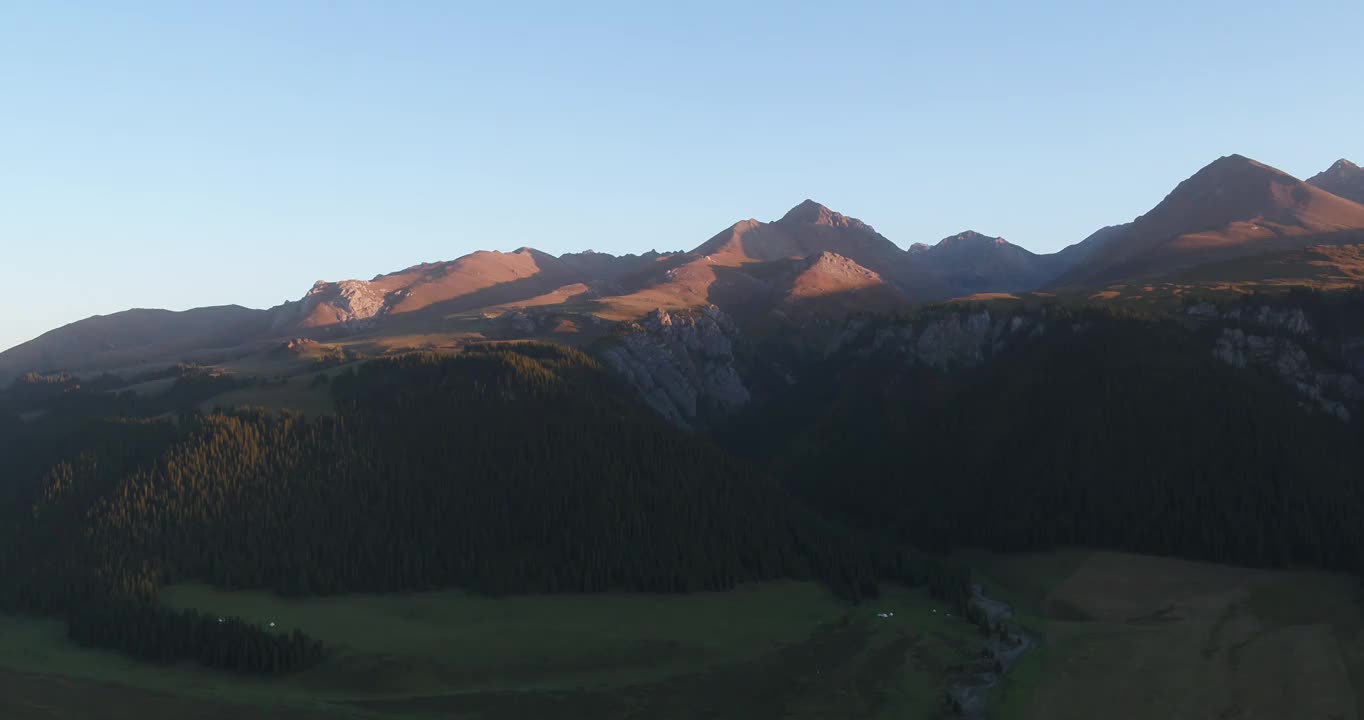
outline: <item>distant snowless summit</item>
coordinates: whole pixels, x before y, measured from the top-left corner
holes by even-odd
[[[1131,222],[1106,227],[1054,254],[1036,254],[1003,239],[968,230],[931,244],[915,243],[905,251],[870,225],[807,198],[776,221],[742,220],[686,252],[649,252],[620,256],[589,251],[554,256],[525,246],[512,252],[479,251],[449,261],[425,263],[365,280],[319,281],[298,300],[262,311],[232,305],[183,311],[135,310],[89,318],[49,332],[0,355],[0,382],[30,370],[113,371],[197,358],[214,361],[265,352],[283,339],[356,340],[388,351],[446,346],[487,338],[540,337],[570,343],[583,342],[658,309],[683,310],[715,306],[747,328],[826,322],[854,312],[879,311],[982,294],[1065,289],[1098,290],[1115,283],[1148,282],[1175,277],[1213,282],[1218,271],[1249,277],[1259,271],[1247,268],[1279,253],[1302,253],[1309,248],[1364,245],[1364,170],[1344,159],[1305,182],[1244,156],[1221,157],[1178,185],[1161,203]]]

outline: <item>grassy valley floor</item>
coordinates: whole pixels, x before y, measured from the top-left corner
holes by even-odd
[[[1279,718],[1353,719],[1364,713],[1364,641],[1359,586],[1353,579],[1321,573],[1265,571],[1109,552],[1066,551],[1033,555],[976,557],[977,564],[1000,592],[1023,608],[1022,621],[1040,630],[1045,643],[1005,678],[995,709],[998,720],[1141,719],[1149,718],[1243,720]]]
[[[455,592],[291,600],[260,592],[224,592],[196,584],[171,587],[164,602],[306,631],[336,648],[333,657],[308,672],[275,680],[207,671],[192,666],[156,667],[70,644],[60,621],[0,618],[0,716],[17,720],[68,718],[415,718],[509,719],[514,718],[946,718],[942,693],[957,669],[980,652],[980,635],[919,591],[895,589],[876,601],[852,607],[810,583],[772,583],[688,596],[619,595],[492,598]],[[999,720],[1138,719],[1359,718],[1364,707],[1364,623],[1357,582],[1332,574],[1257,570],[1117,553],[1070,550],[1026,555],[968,554],[990,592],[1016,607],[1015,620],[1042,641],[1007,674],[992,701],[991,716]]]
[[[675,596],[629,595],[491,598],[455,592],[292,600],[257,592],[226,593],[202,586],[176,586],[165,591],[164,602],[303,630],[336,648],[335,655],[316,668],[287,678],[267,679],[206,671],[191,666],[155,667],[71,645],[60,622],[15,618],[0,619],[0,679],[9,690],[1,704],[6,718],[179,717],[237,718],[268,711],[270,717],[437,718],[886,718],[943,716],[942,697],[953,668],[979,650],[977,631],[917,591],[893,589],[878,601],[852,607],[810,583],[770,583],[726,592]],[[115,708],[129,714],[91,714],[92,708]]]

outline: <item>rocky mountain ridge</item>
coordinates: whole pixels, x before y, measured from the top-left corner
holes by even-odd
[[[1107,227],[1056,254],[1038,255],[999,238],[969,231],[903,250],[867,223],[807,199],[774,221],[742,220],[689,251],[618,256],[588,251],[555,256],[525,247],[509,252],[477,251],[446,262],[423,263],[367,280],[319,281],[299,299],[265,310],[207,308],[153,318],[142,311],[92,318],[61,328],[0,354],[0,383],[28,370],[96,372],[247,356],[288,337],[367,343],[366,352],[400,352],[410,336],[415,348],[431,346],[433,336],[448,346],[483,339],[506,339],[552,335],[559,342],[585,345],[618,324],[638,323],[660,308],[672,313],[717,308],[745,333],[767,333],[774,328],[826,326],[854,313],[891,311],[914,304],[985,294],[1022,293],[1068,286],[1084,290],[1196,263],[1221,268],[1216,261],[1312,243],[1364,243],[1364,206],[1321,189],[1332,186],[1344,194],[1360,169],[1343,159],[1305,184],[1267,165],[1236,155],[1220,158],[1178,186],[1161,204],[1132,223]],[[1351,257],[1340,257],[1328,280],[1337,286],[1359,281]],[[1280,270],[1283,263],[1263,272],[1232,269],[1249,278]],[[1316,258],[1298,264],[1319,271]]]
[[[1338,196],[1364,205],[1364,169],[1349,160],[1341,159],[1326,170],[1308,179],[1307,183]]]

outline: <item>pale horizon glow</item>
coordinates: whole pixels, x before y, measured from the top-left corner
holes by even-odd
[[[1077,2],[849,3],[703,2],[657,7],[655,3],[275,2],[149,2],[12,3],[0,8],[0,242],[6,288],[0,350],[88,316],[138,307],[173,309],[232,304],[261,308],[300,298],[316,280],[359,279],[473,252],[530,246],[556,255],[588,249],[616,254],[691,249],[739,219],[773,220],[807,197],[867,222],[902,248],[972,229],[1045,254],[1147,211],[1183,179],[1217,157],[1237,152],[1305,179],[1344,157],[1364,165],[1364,99],[1355,76],[1364,3],[1313,1],[1259,7],[1223,0],[1121,4],[1112,8]]]

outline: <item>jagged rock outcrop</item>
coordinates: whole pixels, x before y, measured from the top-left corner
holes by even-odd
[[[400,297],[400,293],[388,293],[373,282],[360,280],[347,280],[337,282],[317,281],[300,301],[286,303],[271,310],[273,314],[271,331],[278,332],[297,330],[324,329],[350,331],[372,326],[380,316],[386,312],[392,301]]]
[[[1261,305],[1256,307],[1242,307],[1227,312],[1223,318],[1240,324],[1285,331],[1291,334],[1301,336],[1312,336],[1314,329],[1305,312],[1300,308],[1273,308],[1267,305]]]
[[[1347,422],[1364,401],[1364,337],[1322,338],[1308,312],[1300,307],[1245,303],[1228,309],[1204,301],[1185,308],[1184,315],[1209,328],[1214,338],[1212,352],[1217,358],[1237,368],[1258,368],[1276,375],[1309,405]],[[825,355],[846,351],[862,357],[894,352],[904,363],[918,363],[941,370],[976,367],[988,362],[1011,344],[1032,339],[1046,332],[1050,322],[1061,322],[1045,309],[1010,311],[986,308],[944,307],[890,324],[863,318],[852,319],[834,339]],[[1085,332],[1085,321],[1069,324],[1071,331]]]
[[[519,309],[507,311],[496,317],[511,332],[524,335],[531,334],[542,330],[541,319]]]
[[[385,293],[374,288],[370,282],[358,280],[348,280],[332,283],[318,282],[305,297],[305,302],[314,301],[316,310],[327,312],[329,321],[339,324],[352,325],[372,318],[385,308]]]
[[[1225,311],[1208,301],[1186,307],[1185,314],[1204,321],[1224,324],[1213,345],[1213,355],[1231,365],[1240,368],[1255,367],[1272,372],[1298,393],[1308,403],[1344,421],[1349,420],[1355,407],[1364,400],[1364,385],[1358,378],[1364,374],[1364,338],[1350,338],[1338,343],[1324,341],[1314,327],[1307,313],[1299,307],[1274,307],[1267,304],[1239,306]],[[1345,369],[1325,367],[1321,357],[1314,359],[1308,347],[1319,349],[1319,355],[1334,355]]]
[[[648,405],[673,422],[688,427],[696,427],[734,412],[749,401],[750,395],[736,368],[733,347],[740,333],[727,316],[713,305],[696,311],[670,312],[660,309],[628,327],[610,346],[600,352],[601,359],[635,387]]]
[[[295,337],[280,342],[270,353],[276,357],[296,357],[301,356],[313,349],[320,347],[323,344],[311,338],[299,337]]]
[[[1325,412],[1347,422],[1351,416],[1349,406],[1364,400],[1364,386],[1350,373],[1322,371],[1315,368],[1309,354],[1293,339],[1284,337],[1249,334],[1240,328],[1224,328],[1216,341],[1213,351],[1216,357],[1238,368],[1256,366],[1269,369],[1291,386],[1302,396]]]
[[[901,323],[870,330],[868,320],[853,320],[833,341],[828,355],[849,347],[860,356],[893,351],[909,362],[918,362],[940,370],[978,366],[1006,347],[1012,341],[1035,337],[1045,332],[1045,318],[1041,315],[1004,313],[987,309],[950,308]],[[870,332],[869,342],[862,340]]]

